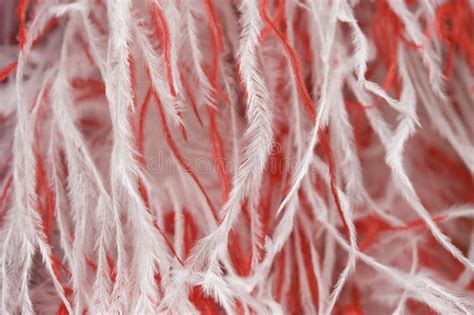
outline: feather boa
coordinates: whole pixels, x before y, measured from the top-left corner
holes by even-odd
[[[74,0],[1,1],[0,50],[0,313],[5,314],[351,314],[474,314],[474,101],[474,1],[468,0]]]

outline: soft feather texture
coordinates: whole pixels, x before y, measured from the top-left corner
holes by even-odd
[[[474,99],[474,2],[466,0],[389,0],[371,1],[349,0],[73,0],[7,0],[0,2],[0,154],[0,305],[2,314],[196,314],[474,314]]]

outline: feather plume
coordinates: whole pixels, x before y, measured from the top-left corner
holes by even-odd
[[[0,314],[270,314],[474,314],[474,180],[474,77],[474,3],[470,0],[390,0],[370,1],[348,0],[107,0],[2,0],[0,10]]]

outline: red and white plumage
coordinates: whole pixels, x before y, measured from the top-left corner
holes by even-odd
[[[0,3],[2,17],[0,25],[0,294],[1,313],[10,314],[116,314],[235,314],[472,314],[474,310],[474,193],[474,36],[474,3],[468,0],[361,0],[74,0],[7,0]]]

